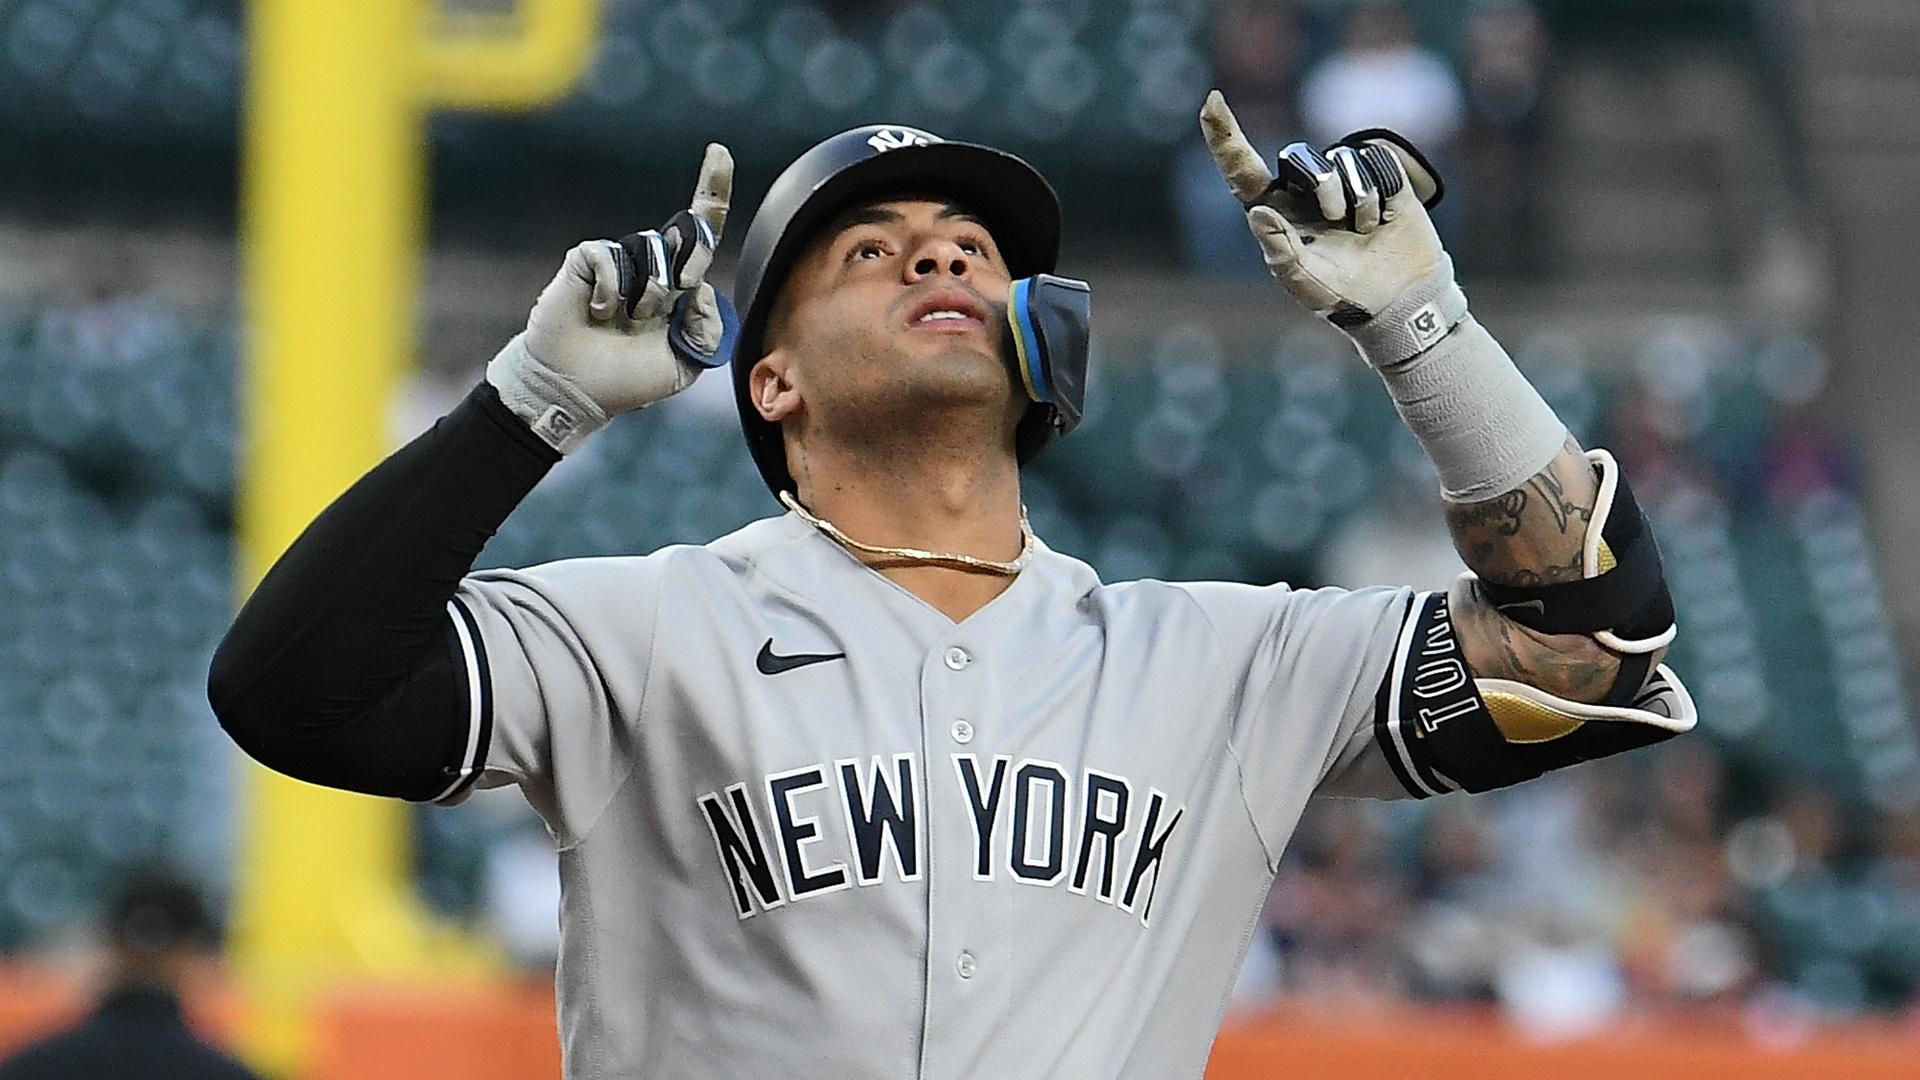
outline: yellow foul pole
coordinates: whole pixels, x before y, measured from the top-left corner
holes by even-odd
[[[431,107],[524,108],[552,100],[572,85],[585,65],[598,18],[595,0],[524,0],[512,18],[448,21],[429,0],[255,0],[251,5],[242,218],[248,365],[242,380],[245,430],[239,512],[242,590],[248,590],[321,508],[385,454],[387,404],[411,359],[424,233],[425,117]],[[235,947],[241,975],[258,1010],[244,1037],[251,1058],[282,1075],[297,1069],[305,1050],[302,1007],[316,988],[339,976],[441,973],[474,951],[446,947],[449,936],[426,920],[410,886],[407,808],[402,804],[318,789],[249,766],[236,895]]]

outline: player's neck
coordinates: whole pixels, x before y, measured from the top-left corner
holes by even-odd
[[[849,537],[868,545],[915,549],[1006,562],[1018,558],[1023,548],[1017,466],[1009,459],[856,461],[856,456],[814,446],[795,464],[800,500],[812,513],[830,522]],[[999,574],[931,565],[855,552],[858,558],[958,623],[1003,592],[1013,578]]]

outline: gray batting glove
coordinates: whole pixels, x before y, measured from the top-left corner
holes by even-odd
[[[527,325],[488,365],[486,376],[509,408],[554,449],[567,454],[614,416],[654,403],[687,388],[704,368],[678,356],[667,339],[678,299],[685,293],[694,293],[680,309],[681,331],[694,348],[710,352],[722,342],[723,322],[712,285],[704,281],[727,216],[734,162],[724,145],[707,145],[689,214],[678,215],[661,229],[628,237],[629,248],[603,239],[575,245],[532,308]],[[647,265],[638,265],[629,252],[653,253]]]
[[[1210,92],[1200,116],[1204,137],[1233,195],[1246,207],[1249,226],[1274,277],[1301,303],[1347,333],[1376,368],[1401,363],[1436,343],[1466,317],[1466,300],[1455,283],[1451,260],[1444,250],[1426,209],[1441,193],[1438,177],[1418,153],[1392,133],[1366,131],[1322,153],[1303,143],[1293,143],[1279,154],[1280,181],[1247,139],[1218,90]]]

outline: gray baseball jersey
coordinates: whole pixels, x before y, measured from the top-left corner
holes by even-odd
[[[1402,701],[1445,710],[1464,682],[1441,595],[1148,581],[1103,585],[1087,565],[1043,547],[1003,594],[958,625],[792,515],[759,521],[708,545],[471,574],[450,606],[470,676],[470,775],[444,798],[456,802],[470,785],[518,784],[549,826],[560,852],[563,893],[557,997],[568,1078],[1168,1078],[1199,1076],[1278,860],[1307,798],[1318,792],[1386,796],[1418,793],[1399,724]]]

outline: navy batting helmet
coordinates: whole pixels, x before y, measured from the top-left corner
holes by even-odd
[[[736,273],[735,299],[742,319],[732,362],[736,401],[750,451],[769,488],[776,493],[794,490],[779,426],[761,417],[749,396],[748,373],[764,354],[767,323],[783,280],[816,232],[842,211],[872,199],[908,195],[938,195],[962,205],[985,221],[1014,279],[1038,279],[1017,295],[1013,336],[1024,382],[1034,400],[1015,433],[1018,458],[1023,463],[1077,420],[1086,363],[1086,291],[1083,284],[1051,277],[1058,255],[1061,228],[1059,199],[1044,178],[1020,157],[985,146],[947,141],[923,130],[897,125],[875,125],[848,130],[820,142],[800,156],[776,179],[748,227]],[[1048,396],[1049,383],[1065,387],[1057,403]]]

